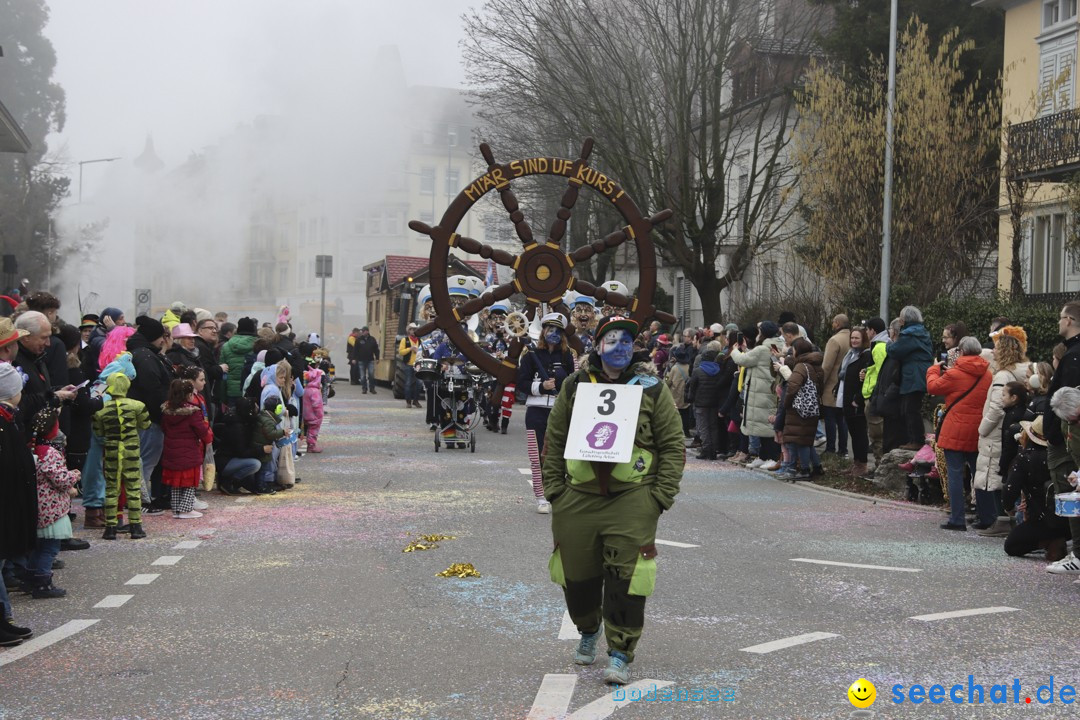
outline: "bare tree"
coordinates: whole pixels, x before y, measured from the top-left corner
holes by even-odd
[[[596,162],[649,212],[671,207],[675,217],[657,230],[656,244],[666,262],[679,266],[698,291],[706,318],[720,318],[720,293],[743,275],[755,255],[789,238],[793,204],[784,202],[796,179],[787,151],[796,114],[791,89],[806,62],[814,21],[822,12],[809,13],[800,2],[762,3],[757,0],[521,0],[487,0],[482,9],[466,15],[465,58],[479,113],[491,142],[511,149],[559,150],[589,134],[596,139]],[[599,210],[588,231],[602,231],[609,219]],[[717,273],[720,255],[728,255],[725,272]]]

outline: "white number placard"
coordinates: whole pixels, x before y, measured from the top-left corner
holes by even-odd
[[[631,460],[643,390],[640,385],[618,385],[594,383],[578,383],[564,456],[569,459],[622,463]]]

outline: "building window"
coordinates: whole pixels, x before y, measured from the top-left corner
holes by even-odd
[[[321,240],[324,244],[328,242],[329,238],[329,228],[328,221],[326,217],[322,217],[320,220],[320,230]]]
[[[370,235],[381,235],[383,231],[382,228],[382,214],[378,210],[369,214],[368,219],[368,227]]]
[[[354,220],[354,234],[362,236],[366,234],[366,218],[362,217],[359,217]]]
[[[458,169],[450,169],[447,171],[446,182],[446,188],[445,192],[448,197],[453,197],[459,192],[459,181],[460,173]]]
[[[400,231],[400,219],[397,211],[391,211],[393,210],[385,212],[386,230],[386,234],[394,236],[398,235]]]
[[[305,222],[301,221],[299,223],[299,243],[301,246],[305,246],[307,242],[307,227]]]
[[[1074,96],[1077,46],[1075,34],[1041,44],[1040,49],[1040,116],[1072,109],[1074,102]]]
[[[1077,0],[1044,0],[1043,5],[1043,28],[1049,28],[1053,26],[1076,18],[1077,14]]]
[[[431,167],[423,167],[420,171],[420,194],[433,195],[435,191],[435,168]]]
[[[279,271],[279,283],[278,290],[284,290],[288,285],[288,266],[282,266]]]
[[[1065,257],[1064,242],[1066,218],[1064,213],[1036,217],[1034,222],[1030,256],[1030,292],[1034,294],[1051,293],[1063,292],[1064,276],[1064,261]]]
[[[430,225],[434,224],[434,214],[430,211],[422,211],[419,215],[419,220],[424,223]]]

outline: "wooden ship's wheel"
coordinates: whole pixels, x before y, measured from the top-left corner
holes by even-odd
[[[666,323],[675,323],[675,317],[655,308],[656,256],[650,232],[674,214],[668,208],[646,219],[629,195],[614,180],[587,165],[594,141],[587,137],[577,160],[547,157],[529,158],[498,165],[487,143],[478,146],[488,166],[488,172],[471,182],[454,200],[435,227],[413,220],[408,227],[431,238],[430,267],[430,289],[437,317],[417,330],[421,337],[440,327],[448,337],[473,363],[505,385],[515,383],[518,359],[525,345],[518,338],[512,342],[506,359],[499,361],[475,344],[461,326],[463,320],[500,300],[506,300],[518,292],[526,295],[526,316],[532,321],[542,302],[569,318],[570,313],[562,297],[572,289],[608,305],[624,308],[641,326],[654,317]],[[514,269],[514,280],[501,285],[455,309],[451,303],[447,285],[447,266],[450,248],[456,248]],[[581,190],[585,185],[609,198],[626,223],[622,229],[567,254],[562,247],[566,226]],[[544,242],[535,239],[509,183],[514,179],[534,175],[566,176],[568,185],[561,201],[561,206]],[[456,234],[457,228],[471,207],[492,189],[498,192],[524,249],[516,255]],[[614,293],[573,276],[573,267],[597,254],[615,248],[630,239],[636,246],[639,264],[637,297]],[[567,324],[568,343],[580,352],[583,343],[575,336],[572,323]]]

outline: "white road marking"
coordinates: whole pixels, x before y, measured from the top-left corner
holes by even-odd
[[[184,557],[179,555],[169,555],[167,556],[162,556],[153,561],[150,565],[157,566],[168,566],[175,565]]]
[[[773,641],[740,649],[740,651],[758,654],[764,654],[799,645],[839,636],[831,633],[818,632],[814,632]]]
[[[240,497],[235,500],[236,503],[249,503],[254,501],[254,496],[247,496],[245,497]]]
[[[674,541],[670,541],[666,540],[657,539],[653,541],[655,544],[660,545],[670,546],[680,548],[695,548],[700,547],[700,545],[684,543]]]
[[[611,692],[579,709],[565,719],[568,720],[601,720],[610,717],[617,709],[634,705],[638,702],[630,700],[631,693],[641,696],[654,689],[658,689],[675,684],[671,681],[663,681],[652,679],[642,679],[621,688],[621,693],[625,700],[616,701]]]
[[[570,639],[575,640],[579,640],[581,636],[575,625],[569,615],[568,611],[564,610],[564,613],[559,633],[558,639],[563,640]]]
[[[532,473],[531,468],[518,468],[519,473],[523,475],[530,475],[530,477]]]
[[[1005,606],[997,606],[993,607],[979,608],[955,611],[913,616],[909,618],[914,620],[927,621],[925,622],[940,620],[988,614],[1011,612],[1017,611],[1019,609]]]
[[[134,597],[134,595],[126,594],[119,594],[117,595],[108,595],[102,600],[92,607],[96,608],[117,608],[122,606],[129,600]]]
[[[881,566],[865,564],[861,564],[802,558],[794,558],[790,561],[797,562],[834,566],[857,568],[901,572],[921,572],[921,569],[911,568],[905,568],[889,566]]]
[[[577,681],[577,675],[571,674],[545,674],[532,706],[525,720],[557,720],[564,717],[572,697]]]
[[[161,576],[157,573],[152,573],[148,574],[137,574],[124,584],[126,585],[148,585]]]
[[[181,550],[188,550],[197,548],[202,542],[202,540],[185,540],[187,541],[182,541],[174,545],[172,549]]]
[[[80,619],[70,621],[55,629],[21,644],[14,648],[0,652],[0,667],[9,664],[78,633],[100,621],[96,619]]]

